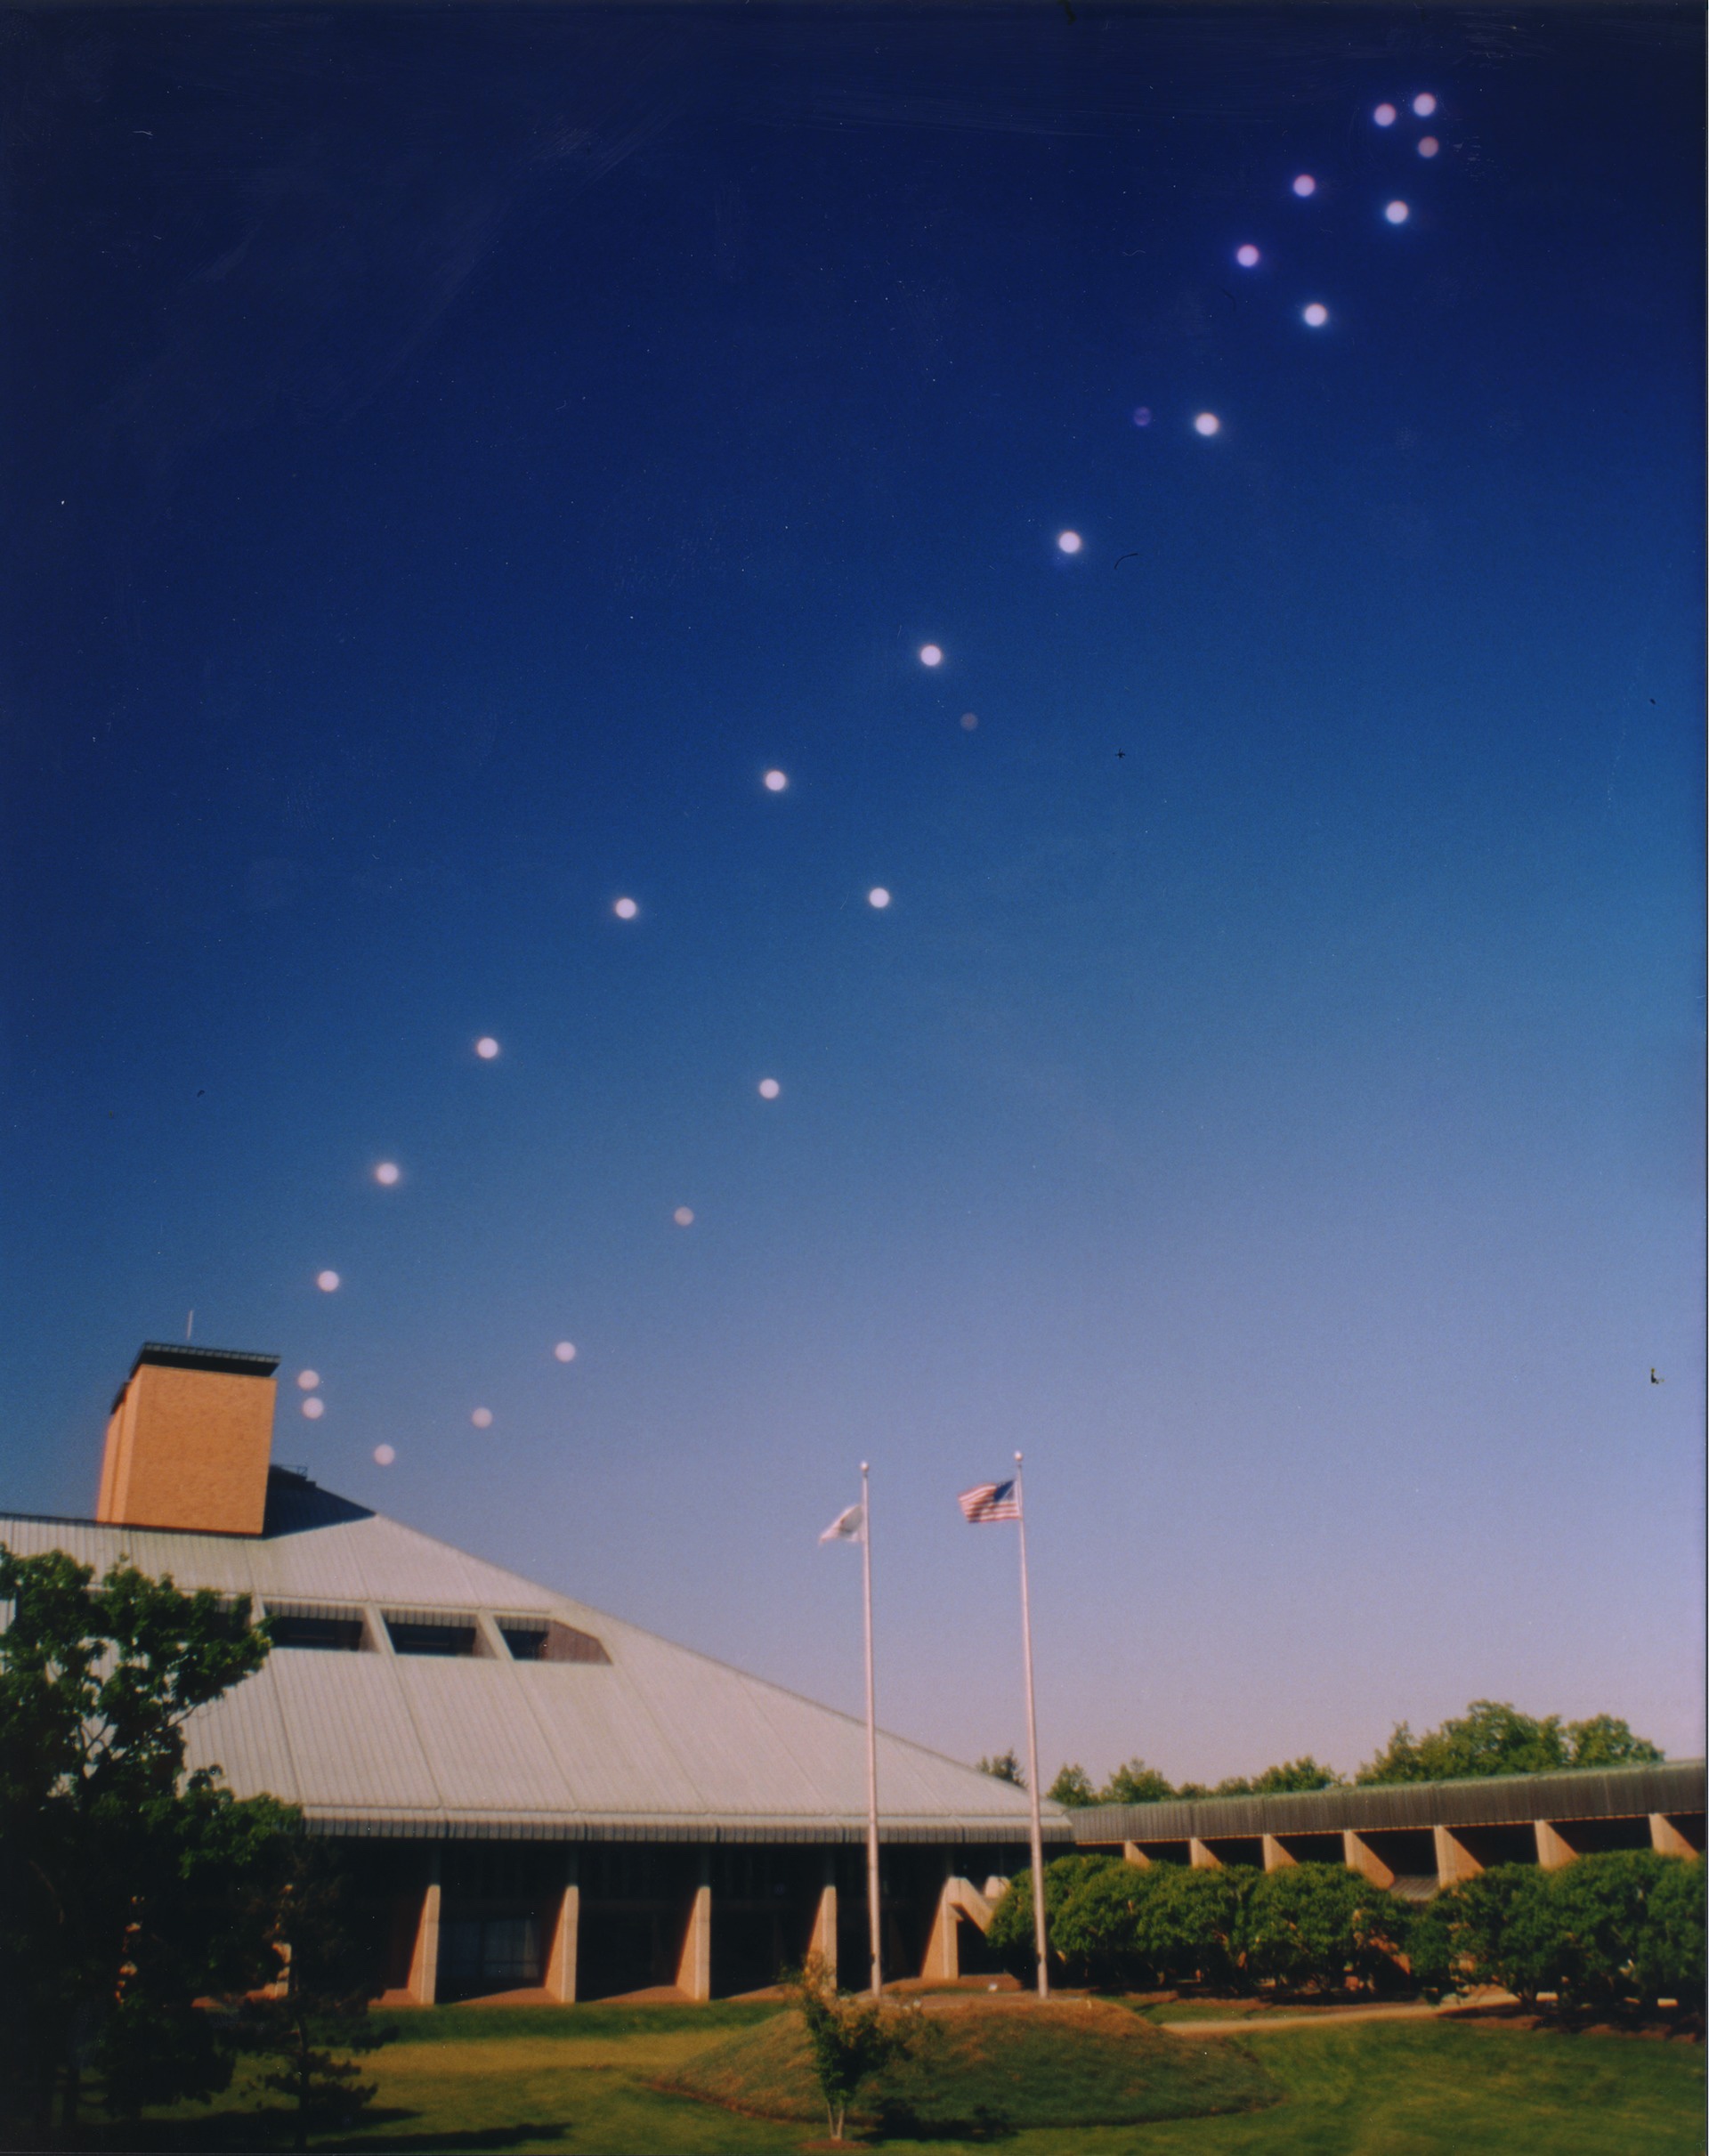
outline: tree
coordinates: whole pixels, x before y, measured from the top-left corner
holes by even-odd
[[[1077,1763],[1063,1766],[1045,1794],[1049,1800],[1068,1808],[1083,1808],[1099,1802],[1098,1795],[1083,1767]]]
[[[1152,1866],[1145,1873],[1146,1889],[1137,1913],[1134,1941],[1137,1957],[1155,1985],[1198,1982],[1215,1989],[1244,1989],[1243,1908],[1256,1874],[1241,1868],[1195,1868],[1174,1863]]]
[[[298,1837],[290,1844],[282,1873],[268,1895],[265,1914],[283,1972],[271,1996],[246,2000],[239,2022],[241,2047],[277,2063],[260,2077],[263,2086],[287,2097],[294,2107],[295,2147],[303,2151],[310,2130],[347,2131],[377,2092],[376,2085],[360,2080],[357,2064],[339,2052],[369,2053],[393,2038],[395,2030],[375,2027],[368,2019],[368,1968],[360,1946],[345,1918],[346,1882],[340,1863],[328,1844]]]
[[[1271,1766],[1252,1779],[1250,1786],[1251,1793],[1260,1795],[1307,1792],[1343,1786],[1343,1778],[1336,1771],[1317,1762],[1308,1754],[1296,1760]]]
[[[977,1763],[977,1770],[999,1780],[1024,1789],[1026,1786],[1025,1776],[1013,1747],[1001,1754],[989,1757],[982,1756]]]
[[[839,1993],[822,1956],[810,1955],[802,1969],[786,1974],[783,1982],[803,2014],[815,2077],[825,2105],[831,2140],[841,2142],[847,2108],[862,2084],[910,2048],[911,2032],[877,2000],[860,2001]]]
[[[1294,1990],[1341,1990],[1351,1981],[1378,1990],[1400,1974],[1398,1957],[1405,1949],[1409,1913],[1391,1894],[1339,1866],[1307,1863],[1284,1868],[1255,1877],[1244,1903],[1242,1941],[1246,1974]]]
[[[184,1775],[184,1721],[260,1666],[269,1649],[243,1598],[227,1605],[209,1591],[189,1595],[120,1561],[101,1578],[60,1551],[21,1559],[0,1547],[0,1598],[11,1605],[11,1621],[0,1639],[0,1986],[9,2004],[0,2021],[0,2084],[38,2125],[60,2085],[66,2127],[75,2126],[83,2071],[104,2064],[120,2109],[223,2087],[231,2056],[191,2013],[196,1997],[266,1980],[275,1966],[261,1926],[244,1919],[239,1886],[293,1815],[269,1798],[238,1803],[212,1768]]]
[[[1406,1722],[1397,1725],[1385,1749],[1359,1770],[1354,1779],[1360,1785],[1435,1780],[1549,1771],[1659,1759],[1664,1755],[1650,1741],[1635,1736],[1623,1720],[1602,1714],[1581,1722],[1563,1725],[1559,1716],[1535,1718],[1505,1703],[1481,1700],[1471,1702],[1463,1716],[1446,1719],[1439,1728],[1415,1739]]]
[[[1099,1802],[1119,1804],[1138,1804],[1165,1801],[1173,1797],[1176,1792],[1162,1774],[1137,1756],[1116,1768],[1101,1795]]]

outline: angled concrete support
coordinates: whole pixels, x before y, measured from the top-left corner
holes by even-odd
[[[920,1974],[927,1980],[952,1981],[960,1976],[958,1926],[959,1917],[953,1895],[954,1879],[946,1879],[939,1895]]]
[[[1220,1860],[1204,1842],[1194,1836],[1189,1843],[1189,1861],[1192,1868],[1221,1868]]]
[[[1276,1836],[1266,1833],[1262,1837],[1263,1868],[1268,1872],[1294,1866],[1297,1861]]]
[[[558,2004],[574,2004],[577,1995],[577,1976],[579,1909],[579,1864],[575,1851],[568,1852],[567,1875],[558,1904],[546,1966],[544,1987],[550,1999]]]
[[[1698,1853],[1693,1844],[1666,1813],[1653,1813],[1648,1816],[1652,1847],[1656,1852],[1689,1858]]]
[[[1577,1852],[1550,1821],[1539,1820],[1534,1822],[1538,1865],[1544,1870],[1560,1869],[1575,1860]]]
[[[1380,1887],[1387,1888],[1392,1884],[1396,1875],[1365,1839],[1353,1829],[1343,1830],[1344,1861],[1347,1868]]]
[[[823,1963],[831,1982],[835,1983],[838,1974],[838,1890],[834,1883],[828,1883],[822,1888],[808,1949],[809,1954],[818,1956]]]
[[[407,1989],[409,2000],[415,2005],[432,2006],[436,2002],[441,1891],[441,1860],[437,1848],[430,1853],[428,1879],[425,1887],[410,1962]]]
[[[711,1998],[711,1949],[712,1892],[702,1864],[702,1882],[694,1889],[676,1974],[676,1984],[688,1999],[701,2004]]]
[[[1438,1889],[1445,1889],[1479,1874],[1484,1867],[1453,1831],[1438,1823],[1433,1828],[1438,1884]]]
[[[1129,1864],[1148,1868],[1152,1860],[1136,1842],[1127,1841],[1122,1844],[1123,1860]]]

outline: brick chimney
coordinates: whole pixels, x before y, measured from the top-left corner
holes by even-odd
[[[263,1520],[279,1357],[146,1342],[117,1399],[108,1426],[96,1518],[101,1522],[209,1532],[259,1536]]]

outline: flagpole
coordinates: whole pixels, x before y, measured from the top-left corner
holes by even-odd
[[[1022,1468],[1023,1455],[1018,1450],[1014,1455],[1016,1469],[1016,1487],[1019,1550],[1028,1754],[1028,1783],[1031,1815],[1031,1851],[1037,1970],[1037,1989],[1040,1998],[1049,1998],[1049,1976],[1038,1755],[1034,1706],[1033,1681]]]
[[[871,1557],[871,1522],[868,1462],[862,1462],[862,1530],[866,1696],[868,1825],[867,1829],[867,1878],[870,1943],[870,1990],[874,2000],[882,1997],[878,1801]]]

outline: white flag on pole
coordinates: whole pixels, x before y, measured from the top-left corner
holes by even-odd
[[[822,1543],[838,1541],[862,1542],[865,1536],[864,1506],[858,1504],[846,1508],[821,1535],[818,1540]]]

